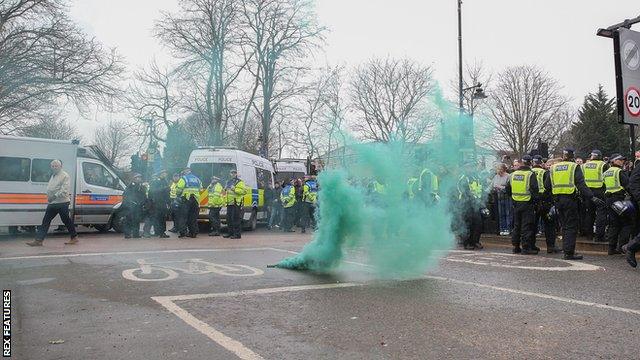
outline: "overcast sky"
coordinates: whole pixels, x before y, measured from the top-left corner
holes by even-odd
[[[463,5],[463,54],[465,62],[482,61],[487,68],[496,72],[509,65],[534,64],[541,66],[563,86],[564,94],[572,98],[576,108],[580,105],[585,94],[596,89],[601,82],[609,94],[614,95],[614,77],[612,40],[595,36],[596,29],[640,15],[640,2],[636,0],[466,0]],[[355,65],[373,56],[405,56],[433,66],[436,78],[447,91],[450,82],[456,75],[457,53],[457,0],[317,0],[316,8],[320,23],[329,28],[325,50],[316,56],[317,65],[338,64]],[[170,62],[170,56],[152,35],[151,30],[161,11],[174,11],[178,9],[178,0],[72,0],[71,15],[90,34],[95,36],[108,46],[116,47],[130,67],[144,66],[154,56],[161,62]],[[94,119],[109,119],[109,113],[94,114]],[[92,128],[97,120],[81,121],[88,128]]]

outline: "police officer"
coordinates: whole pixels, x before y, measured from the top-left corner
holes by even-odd
[[[143,206],[147,198],[146,195],[146,190],[142,184],[142,175],[137,173],[133,174],[132,183],[127,187],[123,193],[123,198],[122,205],[125,211],[124,230],[124,239],[135,238],[140,238],[139,228],[143,213]]]
[[[579,219],[578,211],[579,203],[577,191],[578,189],[584,198],[591,199],[596,205],[602,205],[603,201],[599,198],[593,197],[591,190],[586,186],[581,168],[574,161],[574,149],[567,148],[563,150],[562,161],[551,166],[550,171],[550,176],[544,180],[545,190],[553,195],[556,208],[560,215],[562,226],[562,233],[564,256],[564,260],[581,260],[583,256],[575,253],[576,238],[578,229]]]
[[[438,192],[439,188],[438,179],[436,175],[428,168],[424,168],[421,172],[416,182],[417,186],[417,190],[415,196],[420,200],[426,205],[429,205],[434,203],[438,197]]]
[[[463,246],[465,250],[469,250],[482,249],[483,247],[480,242],[480,238],[482,231],[482,219],[480,211],[482,207],[482,185],[480,180],[475,173],[474,164],[470,162],[466,164],[464,171],[457,182],[458,197],[463,205],[462,219],[464,226],[461,234]]]
[[[315,175],[311,175],[305,179],[305,182],[303,186],[302,207],[302,221],[301,223],[302,233],[306,233],[306,227],[314,227],[314,217],[315,207],[317,202],[318,186]]]
[[[168,238],[169,236],[165,233],[166,229],[166,217],[168,209],[170,205],[170,189],[166,179],[167,175],[166,170],[162,170],[155,174],[154,173],[154,178],[150,184],[148,193],[150,206],[149,213],[149,218],[154,229],[154,234],[161,238]],[[147,228],[147,236],[149,230]]]
[[[583,172],[586,185],[590,188],[594,196],[602,200],[605,200],[605,187],[603,179],[603,174],[608,168],[607,164],[602,159],[602,154],[600,150],[595,149],[590,153],[590,158],[582,167]],[[588,199],[584,199],[586,215],[583,225],[583,232],[588,238],[593,238],[593,229],[595,221],[595,241],[601,242],[605,240],[604,237],[607,218],[607,209],[603,206],[597,207],[593,202]]]
[[[295,212],[296,196],[295,192],[294,179],[291,179],[288,184],[283,187],[280,197],[284,209],[283,226],[283,232],[293,232],[294,230],[292,229],[295,218]]]
[[[537,200],[539,189],[536,175],[531,169],[532,156],[526,155],[522,157],[521,165],[518,169],[511,173],[505,189],[507,194],[512,197],[514,210],[513,213],[513,226],[512,237],[513,253],[521,253],[527,255],[533,255],[538,254],[539,249],[535,246],[535,237],[536,227],[534,226],[535,218],[534,201]]]
[[[610,159],[611,166],[604,174],[604,184],[606,188],[605,193],[606,205],[608,212],[608,217],[606,233],[606,239],[609,244],[608,255],[621,254],[621,246],[625,244],[628,240],[632,229],[632,223],[633,219],[627,214],[618,214],[612,207],[616,201],[624,201],[627,195],[626,189],[629,184],[629,178],[622,169],[626,158],[619,154],[613,154]]]
[[[177,221],[178,213],[177,209],[179,208],[179,202],[177,199],[177,184],[180,179],[180,174],[174,172],[170,185],[169,197],[170,199],[170,212],[171,218],[173,222],[173,227],[169,231],[174,233],[178,232],[177,227]]]
[[[240,239],[241,237],[242,218],[244,197],[248,192],[249,190],[243,181],[239,178],[236,170],[230,170],[230,178],[227,182],[225,188],[226,192],[227,214],[228,234],[223,235],[224,237],[234,239]]]
[[[198,177],[191,173],[191,169],[187,167],[182,171],[182,176],[177,183],[176,188],[177,195],[180,199],[178,229],[180,238],[183,238],[187,236],[194,238],[198,235],[198,228],[197,219],[199,211],[199,204],[200,190],[202,187],[201,181]]]
[[[532,160],[533,165],[532,170],[536,175],[536,179],[538,184],[539,192],[537,201],[535,205],[536,211],[536,218],[534,224],[534,230],[541,221],[543,225],[547,249],[547,253],[557,253],[560,251],[556,246],[556,225],[555,216],[549,216],[550,211],[553,206],[553,200],[551,194],[547,192],[544,186],[545,178],[549,177],[549,171],[543,168],[543,158],[539,155],[535,155]]]
[[[626,253],[626,260],[633,268],[637,267],[637,261],[635,257],[636,252],[640,250],[640,212],[636,211],[635,216],[635,221],[632,238],[627,245],[622,246],[622,250]],[[640,208],[638,205],[640,202],[640,171],[639,152],[636,152],[635,157],[636,157],[634,167],[629,177],[628,191],[634,204],[636,209]]]
[[[225,199],[224,189],[217,176],[214,176],[211,178],[211,182],[207,189],[208,193],[209,221],[210,225],[209,236],[219,236],[220,234],[221,223],[220,222],[220,213],[222,206],[224,206],[226,198]]]

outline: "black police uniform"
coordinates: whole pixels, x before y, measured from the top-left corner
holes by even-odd
[[[535,235],[536,229],[535,224],[535,214],[534,203],[537,199],[539,190],[536,175],[529,166],[522,166],[517,170],[522,171],[530,171],[530,176],[529,191],[532,198],[528,201],[517,201],[513,198],[513,219],[512,244],[516,253],[520,252],[520,246],[522,243],[522,252],[526,254],[532,254],[537,253],[535,245]],[[511,176],[505,189],[508,196],[512,196],[511,180]]]
[[[123,200],[122,205],[125,212],[124,231],[125,238],[131,238],[129,237],[139,238],[140,234],[139,229],[140,223],[143,217],[143,207],[147,199],[144,186],[141,184],[132,183],[125,190],[123,194]]]

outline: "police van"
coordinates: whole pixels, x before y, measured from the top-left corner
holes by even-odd
[[[118,226],[117,214],[113,212],[114,205],[121,201],[125,185],[113,169],[110,163],[97,147],[80,147],[78,140],[59,140],[6,136],[0,136],[0,227],[9,226],[32,226],[41,224],[47,204],[46,188],[51,175],[50,164],[53,159],[61,159],[63,170],[70,175],[72,194],[70,208],[76,225],[83,225],[96,228],[100,231],[107,231],[113,226]],[[58,216],[51,225],[62,225]]]
[[[273,166],[269,160],[253,154],[231,147],[199,147],[191,152],[188,162],[193,174],[201,180],[203,185],[200,196],[200,208],[199,219],[208,220],[208,193],[207,188],[213,175],[219,177],[223,186],[230,177],[230,170],[236,170],[240,179],[248,186],[252,191],[244,196],[242,220],[244,227],[251,230],[255,229],[258,221],[267,221],[267,214],[264,199],[264,191],[269,187],[273,187]],[[226,220],[226,209],[224,206],[221,211],[221,219]]]
[[[275,174],[276,181],[280,182],[284,181],[288,181],[293,178],[296,179],[300,178],[301,180],[307,173],[306,160],[288,159],[279,159],[274,161],[276,176]]]

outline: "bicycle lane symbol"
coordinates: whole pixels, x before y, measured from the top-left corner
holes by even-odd
[[[211,273],[224,276],[230,276],[243,277],[264,275],[264,271],[247,265],[235,264],[219,264],[210,262],[200,259],[192,259],[168,261],[150,262],[144,259],[137,259],[138,267],[122,271],[122,276],[126,279],[133,281],[167,281],[175,279],[182,273],[192,275],[211,274]]]

